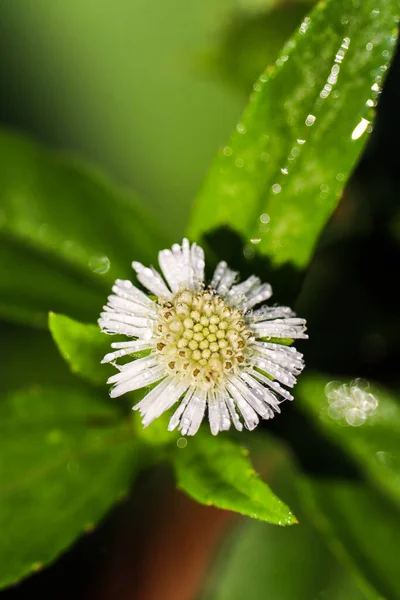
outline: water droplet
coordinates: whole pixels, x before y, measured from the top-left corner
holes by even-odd
[[[89,268],[95,273],[99,274],[103,274],[107,273],[110,268],[110,261],[108,257],[106,256],[94,256],[90,258],[89,263]]]
[[[287,175],[289,172],[287,168],[286,167],[281,169],[282,174]]]
[[[263,152],[260,157],[263,162],[268,162],[269,160],[269,154],[265,152]]]
[[[316,119],[315,115],[309,114],[306,119],[305,124],[309,127],[313,125]]]
[[[255,82],[253,86],[253,90],[257,92],[261,91],[261,84],[259,82]]]
[[[297,143],[300,145],[304,144],[306,141],[307,140],[301,139],[297,139]]]
[[[253,244],[257,244],[261,242],[261,238],[253,238],[249,240],[251,241],[250,242]]]
[[[339,181],[344,181],[345,179],[345,175],[343,173],[339,173],[336,175],[336,179]]]
[[[261,223],[265,224],[269,223],[270,219],[270,216],[268,214],[264,213],[260,215],[260,219]]]
[[[231,156],[233,152],[232,148],[229,147],[229,146],[225,146],[223,150],[223,154],[226,156]]]
[[[375,91],[376,92],[380,92],[380,88],[378,84],[376,83],[375,83],[371,86],[371,90]]]
[[[371,51],[373,49],[373,45],[370,41],[368,44],[367,42],[366,49],[367,51]]]
[[[186,447],[188,442],[187,443],[187,439],[183,437],[182,437],[178,439],[176,443],[178,448],[182,449]]]
[[[281,191],[281,187],[278,183],[274,183],[271,188],[273,193],[275,194],[279,194]]]
[[[370,122],[366,119],[365,118],[361,118],[361,120],[356,126],[353,131],[351,135],[351,140],[356,140],[360,138],[365,132]]]
[[[255,255],[255,251],[253,247],[249,245],[246,245],[243,250],[243,254],[246,259],[252,259]]]
[[[247,130],[244,124],[238,123],[236,127],[236,129],[238,132],[239,133],[244,134]]]
[[[371,107],[377,106],[376,105],[376,104],[372,99],[368,99],[366,103],[366,106]]]
[[[239,157],[235,159],[235,166],[239,168],[242,168],[244,165],[244,159],[240,157]]]

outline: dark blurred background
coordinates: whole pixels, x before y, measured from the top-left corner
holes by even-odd
[[[26,133],[49,147],[77,155],[108,172],[116,182],[136,190],[139,197],[177,240],[183,235],[191,202],[217,148],[225,141],[245,105],[252,82],[266,64],[273,62],[282,41],[300,21],[311,2],[272,2],[229,0],[158,0],[70,1],[38,0],[3,0],[0,9],[0,125]],[[310,340],[304,348],[307,366],[333,374],[364,377],[394,387],[399,387],[400,330],[398,284],[400,269],[400,154],[397,146],[400,135],[400,56],[397,52],[379,104],[375,126],[362,159],[346,189],[343,200],[323,234],[314,259],[304,279],[296,308],[309,322]],[[169,473],[162,471],[143,475],[128,500],[115,509],[99,529],[82,539],[53,566],[0,595],[5,599],[16,600],[36,595],[46,598],[138,598],[142,600],[189,600],[196,597],[223,533],[233,520],[230,514],[198,506],[174,492]],[[46,332],[28,330],[15,325],[0,324],[0,342],[10,355],[2,366],[2,387],[6,390],[43,380],[44,369],[29,358],[39,352],[46,357],[46,376],[50,369],[53,382],[69,381],[69,374]],[[274,432],[287,437],[296,415],[290,405],[281,419],[272,423]],[[307,444],[298,450],[303,466],[307,470]],[[27,365],[22,378],[15,376],[22,361]],[[158,501],[163,489],[163,505]]]

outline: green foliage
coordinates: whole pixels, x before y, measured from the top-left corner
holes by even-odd
[[[296,508],[300,523],[297,526],[283,529],[272,527],[256,521],[242,520],[227,541],[211,571],[211,575],[200,600],[258,600],[271,597],[275,600],[308,600],[321,597],[325,600],[377,600],[376,594],[370,591],[367,583],[360,577],[357,585],[351,572],[337,562],[308,518],[308,514],[299,507],[300,500],[297,489],[298,469],[286,448],[274,438],[264,435],[252,449],[261,468],[266,471],[270,482],[280,495],[290,500]],[[360,586],[367,592],[361,592]]]
[[[58,347],[62,356],[69,365],[72,371],[94,385],[104,385],[108,377],[115,372],[111,365],[102,365],[101,362],[104,357],[110,350],[110,338],[101,332],[98,325],[81,323],[66,316],[50,313],[49,316],[49,328],[54,340]]]
[[[0,469],[0,553],[2,557],[0,565],[0,586],[8,585],[37,570],[53,560],[81,534],[92,529],[110,507],[127,493],[133,475],[137,469],[140,460],[129,423],[123,422],[111,403],[103,403],[93,394],[78,388],[45,387],[27,391],[16,392],[0,403],[0,451],[2,458]]]
[[[376,594],[369,589],[364,589],[370,598],[396,600],[400,598],[400,587],[398,573],[398,543],[400,532],[400,515],[398,511],[370,488],[365,485],[332,480],[326,481],[305,480],[302,484],[304,499],[309,511],[310,516],[326,538],[333,552],[345,563],[363,577],[360,582],[367,580],[376,590]]]
[[[94,318],[101,308],[105,292],[116,278],[131,277],[130,264],[133,258],[147,262],[154,260],[156,253],[165,240],[156,229],[152,220],[131,196],[114,189],[100,177],[78,164],[48,152],[19,136],[0,132],[0,158],[3,173],[0,184],[1,209],[0,216],[0,246],[2,257],[0,270],[1,314],[5,317],[42,326],[49,310],[68,312],[83,319]]]
[[[247,452],[237,444],[221,436],[214,438],[209,434],[201,433],[188,441],[187,446],[176,451],[174,461],[178,487],[199,502],[221,508],[235,511],[253,518],[281,525],[290,525],[297,522],[296,518],[285,504],[275,496],[269,487],[257,475],[247,457]]]
[[[308,416],[313,419],[318,428],[353,458],[371,482],[381,487],[382,491],[390,495],[392,499],[400,505],[400,463],[399,446],[400,424],[400,407],[398,401],[386,390],[372,386],[370,390],[378,401],[377,408],[365,418],[365,422],[358,426],[351,426],[339,419],[333,418],[330,414],[329,403],[324,391],[326,384],[330,381],[326,376],[318,375],[309,376],[305,375],[300,381],[296,391],[296,405]]]
[[[190,237],[198,239],[221,226],[227,226],[240,233],[245,241],[253,241],[258,252],[269,257],[276,266],[290,261],[297,267],[304,267],[308,262],[322,229],[336,206],[346,181],[357,161],[367,137],[365,133],[373,117],[373,109],[396,41],[395,23],[399,10],[397,1],[355,0],[327,0],[316,7],[283,49],[275,67],[265,72],[256,83],[250,102],[226,146],[217,156],[195,204],[189,229]]]
[[[215,45],[203,58],[203,68],[206,72],[224,80],[248,95],[252,88],[254,82],[265,69],[266,65],[272,64],[278,57],[280,51],[288,37],[292,34],[312,5],[311,0],[301,0],[297,1],[263,3],[258,10],[247,10],[244,6],[239,10],[235,9],[231,17],[219,33]]]

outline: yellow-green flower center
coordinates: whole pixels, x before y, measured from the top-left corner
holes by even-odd
[[[188,379],[188,383],[203,384],[206,388],[215,386],[223,375],[236,372],[246,361],[249,355],[248,341],[252,336],[246,325],[242,311],[229,306],[222,298],[208,290],[196,293],[188,290],[183,290],[176,295],[173,301],[160,304],[155,332],[157,338],[156,347],[161,359],[171,373],[179,374]]]

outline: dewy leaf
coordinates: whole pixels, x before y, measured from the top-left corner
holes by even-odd
[[[55,387],[16,392],[0,403],[0,510],[0,586],[6,586],[19,580],[52,561],[81,534],[92,529],[111,506],[127,493],[133,475],[138,468],[139,456],[129,424],[123,422],[111,404],[102,404],[101,400],[85,391]]]
[[[240,232],[246,242],[251,241],[260,253],[268,256],[276,266],[290,261],[297,267],[305,267],[322,229],[335,208],[346,181],[356,163],[365,143],[374,115],[374,109],[395,44],[397,23],[400,10],[398,0],[327,0],[320,3],[304,20],[296,34],[288,41],[274,67],[266,71],[255,84],[250,102],[229,141],[217,157],[194,206],[189,232],[194,240],[223,225]]]
[[[299,517],[299,525],[282,529],[249,519],[240,521],[210,565],[211,576],[207,575],[204,593],[200,595],[201,600],[257,600],[270,598],[274,600],[351,600],[377,600],[377,596],[363,594],[352,577],[343,566],[338,563],[326,548],[324,541],[307,518],[307,514],[300,513],[297,480],[299,473],[298,468],[286,447],[276,439],[271,437],[264,431],[258,438],[256,433],[251,436],[252,452],[260,469],[268,474],[268,479],[274,490],[296,507],[296,513]]]
[[[318,427],[354,459],[371,481],[377,485],[400,505],[400,405],[388,391],[372,386],[364,391],[362,384],[357,382],[342,389],[337,398],[328,389],[329,399],[324,391],[330,380],[322,375],[312,375],[301,378],[296,389],[296,406],[312,418]],[[334,384],[329,388],[336,389]]]
[[[101,332],[98,324],[87,324],[76,321],[66,316],[50,313],[49,316],[49,328],[54,340],[58,347],[62,356],[69,365],[72,371],[95,385],[105,385],[108,377],[116,371],[111,366],[101,364],[102,359],[110,350],[110,337]]]
[[[104,292],[115,279],[131,276],[130,264],[133,259],[148,263],[155,260],[157,251],[164,243],[154,224],[154,219],[149,217],[131,196],[113,188],[107,181],[77,163],[46,151],[20,136],[0,131],[0,159],[2,170],[0,181],[0,239],[7,257],[0,261],[8,265],[5,282],[0,276],[0,290],[2,298],[1,314],[26,321],[31,307],[34,321],[41,325],[49,310],[64,311],[86,319],[89,312],[92,318],[100,308]],[[36,281],[35,272],[46,282]],[[78,298],[82,309],[79,313]]]
[[[381,600],[400,600],[400,586],[398,564],[398,542],[400,534],[400,513],[377,493],[363,484],[334,481],[323,481],[305,480],[302,484],[302,488],[305,506],[318,529],[326,536],[328,544],[336,556],[359,574],[359,584],[367,580],[377,592],[375,597]]]
[[[182,448],[177,447],[173,456],[173,460],[176,473],[178,487],[200,503],[234,511],[257,519],[280,525],[289,525],[297,522],[296,518],[285,504],[275,496],[267,484],[258,477],[246,455],[245,450],[237,444],[221,436],[217,439],[210,435],[200,432]]]

